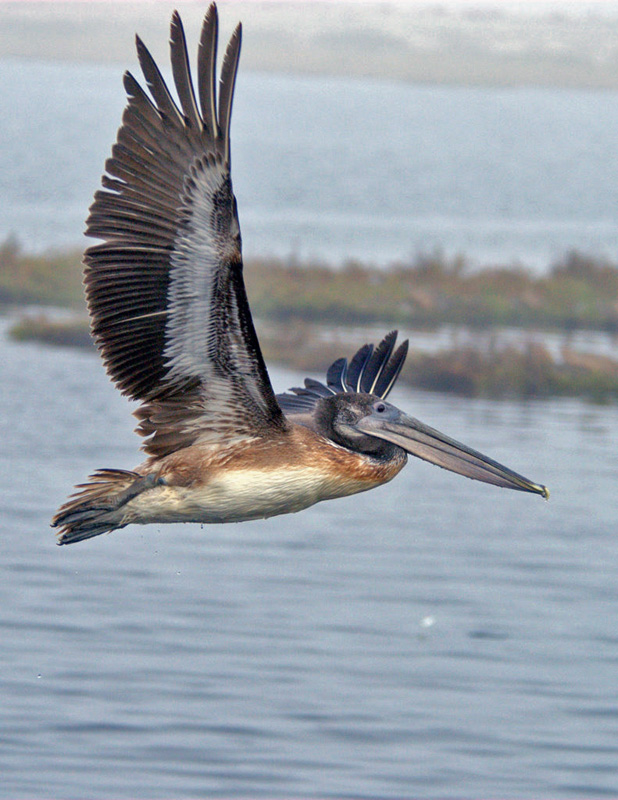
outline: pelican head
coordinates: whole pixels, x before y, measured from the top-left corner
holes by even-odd
[[[476,480],[502,487],[539,494],[548,499],[547,487],[535,483],[477,451],[455,440],[408,415],[390,403],[373,394],[361,393],[341,393],[321,398],[315,405],[314,418],[317,429],[333,442],[348,449],[382,459],[394,458],[401,451],[448,470]]]

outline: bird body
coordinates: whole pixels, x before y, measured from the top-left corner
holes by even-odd
[[[318,502],[369,490],[392,479],[405,465],[408,456],[400,448],[388,459],[351,451],[300,425],[292,424],[278,437],[239,441],[226,447],[209,444],[198,444],[180,450],[161,459],[151,458],[132,471],[99,470],[94,483],[85,485],[85,490],[76,497],[74,514],[90,499],[95,503],[105,524],[113,523],[114,528],[135,524],[186,522],[211,523],[238,522],[270,517],[302,510]],[[115,507],[118,497],[122,501]]]
[[[59,529],[58,544],[68,544],[132,524],[179,522],[217,523],[246,521],[301,510],[318,502],[365,491],[391,480],[405,465],[408,453],[447,469],[488,483],[547,496],[547,489],[416,420],[385,401],[399,375],[407,354],[407,341],[397,347],[395,330],[375,347],[366,344],[349,360],[337,359],[327,371],[326,384],[307,378],[305,386],[275,396],[261,352],[244,287],[240,225],[231,179],[230,120],[241,42],[241,25],[236,28],[224,55],[218,93],[216,84],[217,12],[214,3],[206,12],[198,52],[196,93],[193,85],[183,27],[177,12],[173,13],[170,40],[172,71],[179,104],[174,100],[151,55],[138,37],[136,49],[151,97],[128,72],[123,77],[129,100],[102,182],[90,210],[86,234],[102,241],[86,251],[84,281],[93,334],[109,374],[122,393],[141,403],[135,414],[147,459],[135,470],[99,469],[58,511],[51,524]]]
[[[184,451],[161,465],[160,476],[166,483],[160,488],[161,498],[138,496],[134,501],[141,517],[138,521],[151,521],[153,513],[150,503],[157,507],[153,518],[170,516],[169,521],[216,523],[245,521],[300,511],[320,501],[341,497],[370,489],[392,479],[406,463],[405,454],[384,463],[370,456],[355,454],[299,426],[293,426],[284,441],[260,441],[224,450],[195,447],[196,452]]]

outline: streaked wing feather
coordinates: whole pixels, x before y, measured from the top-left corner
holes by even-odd
[[[332,395],[336,393],[331,389],[320,382],[316,380],[310,378],[306,378],[304,382],[306,389],[313,393],[318,393],[320,396],[327,397]]]
[[[156,107],[151,101],[131,72],[126,71],[123,76],[123,83],[126,93],[133,102],[131,106],[125,110],[125,115],[131,108],[131,112],[142,118],[144,123],[153,126],[157,129],[161,127],[161,119]]]
[[[398,378],[406,359],[409,345],[408,340],[405,340],[397,349],[394,354],[385,365],[376,383],[373,393],[384,400],[389,394]]]
[[[136,35],[136,46],[139,63],[147,83],[149,89],[154,99],[160,114],[167,118],[181,128],[183,124],[182,116],[170,93],[159,69],[146,46],[138,35]]]
[[[287,393],[277,394],[277,399],[281,408],[286,415],[303,414],[312,412],[315,407],[317,399],[315,395],[299,396]]]
[[[172,17],[170,42],[172,71],[182,110],[189,124],[197,130],[201,130],[203,124],[197,107],[190,70],[184,29],[178,12],[174,11]]]
[[[218,29],[218,19],[214,2],[207,11],[202,29],[198,53],[198,81],[201,112],[204,124],[210,135],[214,138],[217,134],[218,124],[216,102],[216,64]]]
[[[327,372],[327,386],[334,392],[346,392],[346,380],[348,365],[347,358],[339,358],[330,366]]]
[[[361,392],[361,381],[364,370],[373,352],[373,345],[367,343],[357,351],[350,362],[346,378],[346,386],[348,392]]]
[[[378,346],[374,349],[363,370],[360,382],[361,390],[366,393],[373,393],[374,389],[382,371],[387,363],[393,351],[396,338],[396,333],[392,330]]]
[[[219,90],[219,125],[224,147],[222,154],[226,163],[230,163],[229,135],[234,91],[242,38],[242,28],[239,22],[228,44],[222,66]]]

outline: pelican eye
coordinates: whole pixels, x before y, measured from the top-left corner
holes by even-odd
[[[386,405],[383,403],[379,403],[374,406],[374,410],[378,413],[384,413],[386,410]]]

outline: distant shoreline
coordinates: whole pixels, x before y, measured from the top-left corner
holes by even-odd
[[[342,353],[341,340],[364,336],[377,326],[429,332],[445,327],[466,329],[470,335],[439,352],[411,352],[402,380],[413,387],[468,396],[518,397],[580,396],[601,402],[618,401],[618,361],[600,352],[580,352],[570,344],[570,332],[599,331],[612,335],[618,331],[618,267],[602,260],[571,252],[541,278],[520,267],[488,268],[471,272],[462,258],[419,257],[414,263],[379,269],[351,261],[337,269],[320,264],[302,264],[278,259],[252,259],[245,263],[247,290],[256,319],[260,320],[261,342],[265,358],[305,371],[320,372]],[[79,251],[55,252],[37,256],[22,251],[15,239],[0,244],[0,307],[24,308],[20,320],[11,327],[10,335],[17,340],[92,348],[83,299],[81,255]],[[79,309],[79,317],[40,310],[33,316],[26,307],[36,305]],[[548,333],[558,333],[562,339],[559,356],[547,347]],[[519,328],[519,342],[501,338],[500,329]]]
[[[414,259],[377,266],[350,259],[336,266],[319,261],[299,261],[294,258],[245,258],[245,278],[254,313],[261,318],[284,324],[292,320],[313,324],[370,325],[376,323],[413,328],[433,329],[443,325],[463,326],[479,330],[500,327],[561,331],[592,330],[618,334],[618,266],[604,258],[572,251],[549,267],[545,274],[538,275],[521,265],[491,265],[471,268],[464,256],[447,257],[439,253],[417,255]],[[83,309],[82,254],[80,249],[53,250],[36,255],[23,249],[17,238],[10,236],[0,243],[0,307],[36,305],[72,309]]]
[[[455,343],[430,353],[416,347],[414,331],[410,331],[411,348],[400,382],[413,388],[468,397],[488,397],[494,399],[546,399],[552,397],[579,397],[595,403],[618,403],[618,361],[603,354],[582,351],[570,346],[566,336],[558,356],[554,355],[537,332],[511,344],[494,337],[489,347],[484,335],[468,333],[465,344]],[[376,338],[372,328],[347,328],[334,323],[324,326],[312,325],[296,320],[293,324],[264,322],[257,319],[256,323],[265,360],[308,374],[320,375],[336,359],[352,351],[362,343]],[[83,315],[61,319],[39,312],[25,314],[9,327],[8,334],[15,341],[74,348],[95,353],[94,343],[90,335],[88,321]]]

